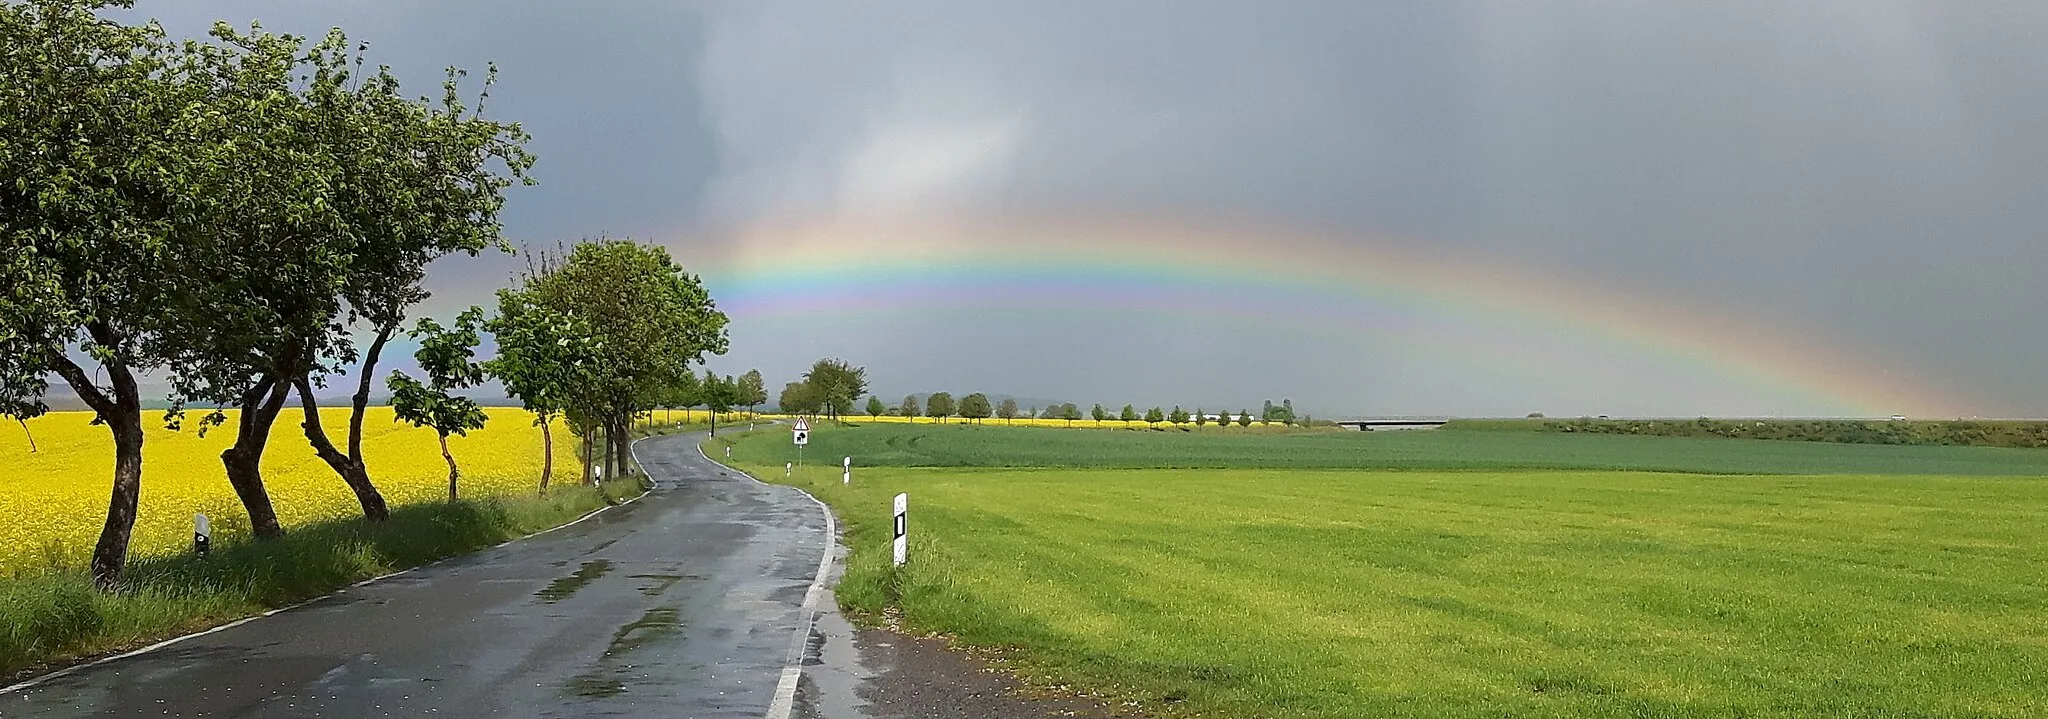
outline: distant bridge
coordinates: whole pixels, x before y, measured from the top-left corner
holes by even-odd
[[[1340,420],[1335,423],[1341,427],[1362,431],[1399,430],[1434,429],[1444,426],[1449,420],[1444,418],[1370,418],[1368,419],[1356,419]]]

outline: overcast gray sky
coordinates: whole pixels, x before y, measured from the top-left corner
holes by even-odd
[[[515,240],[549,243],[603,232],[662,240],[718,287],[740,231],[768,219],[1028,213],[1056,216],[1136,214],[1354,234],[1402,253],[1472,259],[1610,298],[1644,298],[1801,339],[1824,355],[1941,401],[1896,409],[1727,376],[1706,363],[1641,356],[1625,342],[1586,339],[1581,362],[1515,363],[1517,347],[1579,341],[1483,318],[1452,330],[1470,343],[1432,348],[1404,346],[1404,336],[1338,322],[1296,325],[1099,311],[836,312],[829,299],[810,317],[739,318],[722,372],[760,366],[777,386],[822,353],[868,365],[879,393],[977,390],[1087,402],[1248,406],[1287,395],[1315,414],[1814,414],[1935,410],[1986,416],[2048,416],[2048,384],[2037,377],[2048,282],[2048,3],[1821,0],[1620,4],[1598,1],[1255,3],[1231,2],[599,2],[142,0],[139,11],[189,33],[218,18],[307,34],[342,25],[424,94],[445,65],[502,67],[492,114],[527,125],[542,185],[513,196],[507,230]],[[441,267],[436,306],[483,301],[512,265],[504,259]]]

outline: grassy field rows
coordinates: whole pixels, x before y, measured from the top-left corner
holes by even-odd
[[[1579,470],[1466,470],[1470,459],[1502,451],[1483,432],[1341,437],[1348,441],[1481,441],[1463,455],[1440,447],[1412,461],[1442,461],[1458,470],[998,468],[871,466],[971,460],[990,463],[1038,461],[1047,442],[1087,442],[1085,433],[868,426],[817,432],[812,456],[856,454],[855,483],[842,487],[836,467],[815,466],[788,480],[831,502],[847,526],[852,553],[839,596],[849,609],[873,614],[894,601],[912,629],[946,632],[973,646],[1003,648],[1021,675],[1112,692],[1166,715],[1289,717],[2024,717],[2048,714],[2048,623],[2047,481],[2023,477],[1848,474],[1750,476]],[[1657,438],[1529,436],[1566,445],[1549,456],[1603,467],[1658,454]],[[734,456],[772,480],[781,477],[787,432],[769,429],[738,440]],[[890,496],[910,492],[913,566],[899,574],[887,568]],[[1156,461],[1146,433],[1102,433],[1136,441],[1122,457],[1106,446],[1077,456],[1110,464]],[[1698,464],[1751,461],[1753,442],[1715,441],[1684,460]],[[1893,455],[1881,447],[1797,446],[1876,452],[1921,471],[1961,461],[1951,452]],[[1252,463],[1308,437],[1282,435],[1228,448]],[[1859,466],[1868,459],[1831,453],[1826,466]],[[1221,458],[1226,450],[1176,445],[1174,449]]]
[[[813,462],[834,462],[847,455],[866,466],[1322,468],[1393,469],[1615,469],[1727,474],[1894,474],[2048,476],[2048,452],[2007,448],[1847,445],[1804,442],[1446,430],[1361,433],[1333,430],[1292,431],[1239,428],[1199,430],[1070,432],[1044,428],[884,423],[870,425],[858,419],[859,431],[817,433],[806,452]],[[739,460],[777,465],[797,458],[789,444],[742,445]]]

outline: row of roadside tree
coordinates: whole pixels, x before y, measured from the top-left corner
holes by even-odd
[[[108,511],[90,563],[95,584],[111,589],[122,576],[144,475],[143,377],[168,383],[166,426],[182,428],[188,406],[210,408],[191,422],[199,432],[234,421],[236,434],[221,461],[258,539],[284,534],[263,481],[262,461],[273,425],[296,399],[306,440],[356,496],[368,521],[389,516],[362,456],[363,420],[386,345],[404,334],[416,343],[420,378],[397,372],[385,379],[399,418],[441,433],[453,498],[458,474],[444,439],[480,427],[487,416],[466,393],[494,378],[537,415],[542,427],[563,419],[595,450],[585,453],[620,472],[634,414],[665,404],[740,401],[739,380],[693,375],[689,365],[726,349],[725,319],[702,286],[660,247],[606,238],[529,255],[526,271],[498,295],[495,313],[474,307],[444,323],[410,316],[427,297],[426,268],[443,257],[509,250],[499,219],[507,188],[529,183],[533,161],[519,125],[483,117],[496,69],[466,99],[463,71],[449,70],[438,99],[406,97],[390,69],[365,70],[364,48],[337,29],[318,39],[217,24],[207,39],[170,39],[156,23],[123,24],[120,0],[43,0],[0,4],[0,289],[0,414],[20,419],[42,414],[52,377],[69,386],[110,432],[115,455]],[[315,394],[344,377],[355,386],[345,437],[329,436]],[[496,358],[477,359],[484,335],[495,335]]]
[[[1141,413],[1133,405],[1127,404],[1117,411],[1108,410],[1103,404],[1096,404],[1085,414],[1075,403],[1056,403],[1024,410],[1014,398],[1005,398],[993,404],[985,393],[970,393],[956,400],[950,392],[936,392],[924,396],[922,403],[919,395],[908,395],[896,406],[888,406],[877,396],[869,396],[864,408],[865,414],[875,418],[886,416],[915,418],[920,416],[942,421],[957,417],[964,420],[983,420],[994,418],[1010,421],[1032,418],[1067,421],[1069,426],[1084,419],[1092,419],[1097,425],[1112,420],[1128,424],[1142,421],[1154,427],[1162,423],[1224,426],[1233,423],[1244,427],[1253,423],[1293,425],[1297,423],[1290,399],[1279,406],[1267,401],[1263,415],[1256,418],[1246,409],[1233,415],[1227,411],[1213,414],[1201,409],[1190,412],[1176,405],[1170,411],[1155,406]],[[1298,421],[1305,426],[1310,418],[1304,416]]]

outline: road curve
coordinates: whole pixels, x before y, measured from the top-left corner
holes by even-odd
[[[259,620],[186,640],[152,652],[93,666],[0,696],[0,717],[208,716],[213,717],[591,717],[762,717],[772,703],[795,633],[810,621],[801,607],[830,542],[821,507],[793,488],[758,483],[701,458],[696,434],[644,439],[635,450],[656,486],[647,497],[566,528],[379,581]]]

